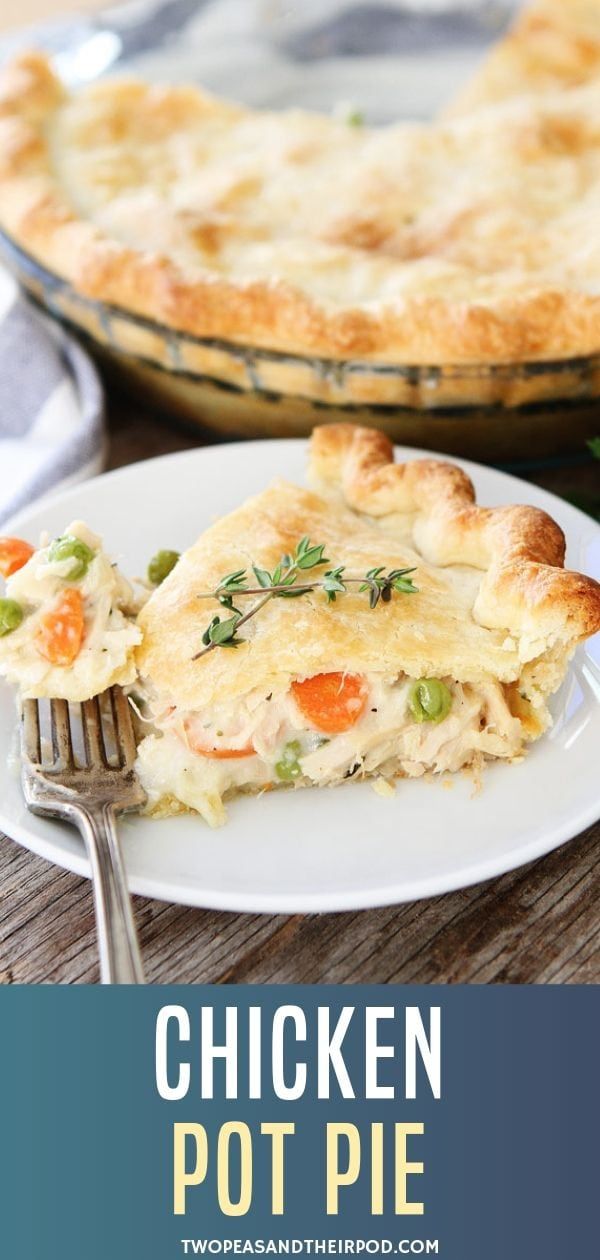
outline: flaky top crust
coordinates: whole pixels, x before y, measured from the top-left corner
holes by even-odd
[[[541,94],[578,87],[600,76],[600,0],[534,0],[520,11],[508,32],[492,49],[477,72],[447,110],[446,116],[457,115],[518,95]]]
[[[427,459],[395,464],[393,445],[383,432],[358,426],[341,424],[317,427],[312,436],[310,463],[312,479],[322,486],[338,489],[349,506],[386,524],[407,514],[414,514],[413,537],[419,552],[428,562],[439,566],[468,565],[484,572],[472,613],[479,624],[492,628],[505,628],[515,635],[545,640],[547,648],[556,643],[574,644],[600,630],[600,585],[592,578],[564,569],[565,542],[562,530],[548,514],[531,506],[517,505],[488,508],[477,505],[474,486],[465,472],[453,463]]]
[[[101,82],[70,99],[43,56],[29,53],[10,65],[0,77],[0,225],[21,245],[83,293],[195,335],[220,338],[278,350],[333,358],[421,364],[496,363],[589,354],[600,350],[600,81],[523,106],[517,101],[436,126],[399,125],[376,132],[314,115],[253,113],[191,88],[157,88],[134,81]]]
[[[490,677],[506,683],[517,682],[528,672],[541,696],[557,687],[575,643],[600,628],[600,587],[595,581],[564,570],[564,539],[560,529],[545,513],[529,507],[478,508],[472,483],[458,466],[434,460],[416,460],[394,465],[392,444],[380,432],[348,425],[333,425],[315,429],[310,448],[310,470],[321,494],[278,482],[211,527],[185,555],[142,611],[139,622],[144,638],[136,657],[139,671],[162,702],[198,711],[223,707],[253,693],[263,696],[287,691],[291,678],[341,670],[378,675],[447,676],[470,683]],[[214,589],[226,573],[255,564],[270,568],[305,535],[326,545],[328,559],[357,575],[378,564],[389,568],[416,565],[417,595],[399,595],[371,610],[364,595],[348,594],[330,606],[320,592],[293,601],[273,600],[243,629],[249,638],[235,650],[217,649],[194,661],[204,628],[218,609],[216,601],[198,599],[199,592]]]

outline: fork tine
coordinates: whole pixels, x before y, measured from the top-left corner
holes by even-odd
[[[81,703],[81,713],[84,739],[87,762],[90,768],[96,765],[106,765],[107,761],[102,729],[101,716],[98,697],[96,696]]]
[[[41,745],[38,701],[34,699],[24,699],[22,709],[22,721],[21,734],[22,748],[25,758],[37,766],[41,763]]]
[[[119,686],[112,686],[110,692],[116,742],[120,758],[121,765],[128,767],[134,764],[136,756],[136,746],[132,723],[131,710],[128,700]]]
[[[53,699],[50,703],[51,733],[54,758],[55,762],[60,762],[70,769],[74,766],[74,760],[68,703],[63,699]]]

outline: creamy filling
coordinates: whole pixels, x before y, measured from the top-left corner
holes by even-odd
[[[170,705],[152,719],[159,733],[149,735],[139,744],[138,771],[152,809],[164,798],[174,798],[203,815],[212,826],[224,822],[223,798],[235,791],[255,791],[277,786],[335,785],[345,779],[379,775],[416,777],[427,772],[451,772],[484,757],[514,758],[522,751],[523,724],[512,712],[503,686],[489,679],[476,686],[443,679],[453,698],[450,710],[441,722],[415,720],[408,702],[414,679],[401,677],[368,679],[368,699],[361,717],[347,730],[331,735],[310,726],[291,692],[263,697],[252,694],[233,709],[209,715],[185,713]]]
[[[80,520],[69,525],[65,533],[81,540],[94,554],[83,577],[77,582],[68,581],[68,574],[73,564],[72,560],[50,561],[48,545],[42,545],[22,568],[8,578],[5,595],[23,608],[23,619],[17,629],[0,638],[0,674],[19,686],[24,697],[57,697],[77,701],[91,697],[116,683],[129,684],[135,677],[133,650],[141,641],[141,632],[134,623],[137,607],[132,588],[102,549],[101,540]],[[36,636],[42,621],[68,587],[77,587],[83,599],[85,627],[82,645],[75,659],[67,667],[53,664],[40,653],[36,644]]]

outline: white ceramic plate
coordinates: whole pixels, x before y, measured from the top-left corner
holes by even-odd
[[[186,904],[250,912],[331,911],[393,903],[438,894],[500,874],[545,853],[582,831],[600,815],[600,638],[580,649],[563,687],[553,702],[555,725],[519,766],[490,765],[485,772],[483,789],[476,797],[467,776],[457,776],[449,791],[438,782],[400,781],[394,799],[380,799],[368,784],[268,794],[260,798],[240,798],[229,806],[229,823],[219,831],[211,831],[196,817],[154,821],[138,818],[122,820],[122,836],[131,889],[137,893]],[[82,517],[104,536],[106,545],[130,574],[143,573],[149,556],[162,546],[184,550],[217,515],[225,514],[279,473],[300,482],[304,481],[305,443],[290,440],[238,444],[186,452],[137,464],[93,480],[20,514],[8,527],[35,542],[42,528],[59,533],[73,517]],[[27,848],[62,866],[87,876],[90,870],[77,834],[60,823],[27,815],[16,776],[8,768],[15,727],[14,694],[0,683],[0,827]],[[568,504],[502,473],[465,462],[483,504],[528,501],[549,511],[567,532],[569,564],[600,578],[600,527]],[[421,453],[413,450],[399,453],[409,459]]]

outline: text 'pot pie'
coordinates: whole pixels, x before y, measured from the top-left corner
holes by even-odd
[[[252,111],[190,87],[162,87],[128,79],[105,80],[70,96],[41,54],[24,55],[5,69],[0,84],[0,225],[13,239],[81,292],[187,332],[280,351],[394,364],[483,364],[589,355],[600,350],[600,2],[547,0],[530,6],[444,120],[428,125],[402,123],[377,130],[297,110],[276,113]]]
[[[546,513],[527,506],[479,508],[469,477],[456,465],[427,458],[395,465],[390,441],[376,430],[332,424],[315,430],[310,446],[311,491],[279,480],[210,527],[185,554],[159,553],[149,572],[157,586],[136,617],[133,596],[88,529],[76,521],[65,535],[37,551],[18,539],[0,540],[5,573],[14,568],[0,607],[0,668],[28,694],[83,700],[114,681],[126,682],[141,723],[137,770],[155,816],[195,809],[213,826],[225,821],[224,798],[279,787],[329,786],[370,777],[385,792],[393,779],[481,766],[486,759],[516,760],[549,725],[548,698],[560,686],[576,644],[600,629],[600,586],[590,578],[565,570],[563,532]],[[73,639],[72,602],[80,608],[77,643]]]

